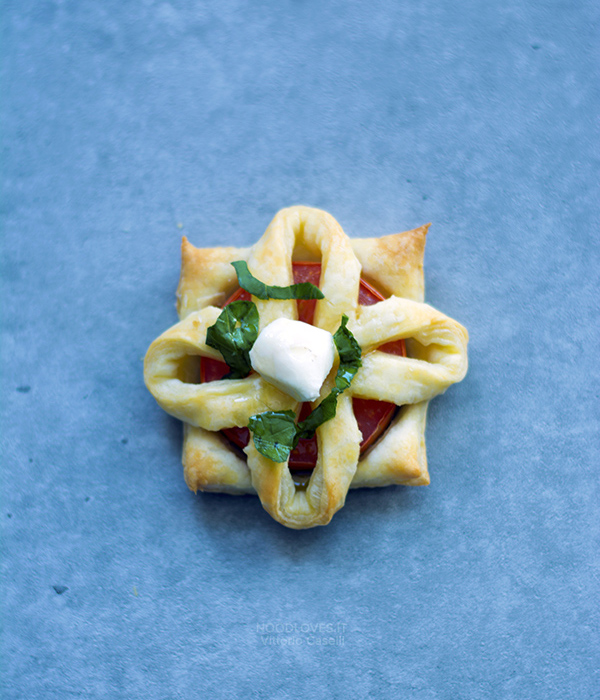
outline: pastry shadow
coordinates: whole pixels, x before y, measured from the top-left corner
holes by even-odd
[[[358,538],[364,540],[370,528],[385,529],[393,522],[397,524],[399,520],[413,520],[424,503],[424,497],[415,492],[422,490],[404,486],[391,486],[384,489],[356,489],[349,493],[344,507],[338,511],[328,525],[299,530],[287,528],[274,520],[263,508],[258,497],[251,495],[235,496],[219,493],[198,492],[196,496],[189,494],[194,500],[193,511],[204,536],[213,540],[222,548],[233,550],[260,561],[280,557],[298,565],[311,560],[317,551],[322,556],[327,549],[338,549],[342,540],[353,542]]]
[[[165,414],[164,429],[168,440],[173,452],[180,457],[181,453],[181,447],[183,440],[183,424],[180,420],[168,414]]]
[[[194,498],[194,513],[205,536],[221,540],[226,539],[229,547],[234,546],[244,551],[245,556],[250,556],[254,548],[257,558],[281,556],[297,562],[305,556],[310,556],[316,546],[324,540],[331,536],[332,530],[338,529],[335,519],[327,526],[297,530],[285,527],[271,517],[263,508],[258,497],[253,495],[232,496],[220,493],[199,492]]]
[[[338,515],[339,519],[347,526],[357,530],[368,531],[372,529],[386,529],[391,526],[401,526],[403,521],[409,521],[415,518],[423,506],[425,492],[422,488],[402,485],[392,485],[383,487],[353,489],[349,492],[344,508]]]

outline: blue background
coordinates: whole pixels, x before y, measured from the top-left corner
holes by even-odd
[[[591,698],[600,695],[598,437],[598,208],[599,11],[597,2],[468,1],[375,2],[134,0],[7,0],[3,1],[2,146],[2,362],[3,698],[413,698],[420,699]],[[427,301],[463,323],[471,333],[469,375],[431,405],[427,437],[432,486],[356,491],[329,527],[300,532],[286,530],[264,514],[256,498],[190,493],[180,466],[181,426],[161,411],[143,386],[141,360],[149,343],[176,320],[174,304],[182,232],[197,246],[252,244],[278,209],[297,202],[327,209],[353,236],[377,236],[432,222],[426,253]],[[315,644],[333,628],[336,645]]]

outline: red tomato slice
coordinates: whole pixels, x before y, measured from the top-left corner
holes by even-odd
[[[373,444],[389,425],[396,408],[394,404],[382,401],[353,398],[353,410],[363,437],[360,447],[361,453]],[[312,470],[316,464],[318,451],[316,436],[311,439],[300,440],[298,446],[290,453],[289,467],[291,471],[305,471]],[[321,272],[321,264],[317,262],[293,262],[294,283],[309,282],[318,286]],[[218,380],[228,373],[229,369],[225,363],[209,358],[202,358],[200,375],[202,383]],[[371,305],[385,299],[381,294],[361,278],[359,290],[359,305]],[[249,443],[249,431],[246,427],[225,429],[223,433],[238,447],[243,448]],[[313,322],[316,300],[297,300],[299,320],[309,324]],[[380,346],[380,350],[397,355],[406,356],[405,342],[400,340]],[[235,300],[250,300],[251,294],[240,288],[225,302],[225,306]],[[301,405],[299,420],[304,420],[312,408],[308,402]]]

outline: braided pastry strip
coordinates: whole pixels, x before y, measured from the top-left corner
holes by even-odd
[[[330,214],[303,206],[279,211],[262,238],[250,249],[224,248],[197,250],[184,239],[182,246],[182,273],[178,291],[178,309],[182,320],[152,343],[145,361],[145,382],[161,406],[168,412],[184,421],[184,471],[189,488],[237,493],[257,492],[265,509],[279,522],[298,529],[327,523],[344,502],[349,487],[428,483],[424,436],[427,402],[466,373],[466,329],[421,301],[423,297],[422,255],[427,227],[378,239],[349,239]],[[222,311],[212,304],[222,304],[237,285],[231,261],[245,258],[252,273],[266,283],[284,286],[293,283],[292,260],[296,246],[322,262],[321,288],[326,298],[317,301],[314,324],[334,333],[343,313],[349,317],[349,326],[363,350],[363,363],[350,388],[339,397],[336,417],[317,428],[318,460],[307,490],[296,490],[286,463],[276,464],[257,452],[251,440],[245,449],[247,461],[237,456],[217,431],[226,427],[246,425],[250,416],[267,410],[298,409],[298,403],[254,374],[242,380],[224,380],[202,385],[189,383],[189,356],[220,357],[220,353],[205,345],[206,331]],[[360,433],[352,409],[352,396],[391,401],[402,407],[385,435],[359,462]],[[259,310],[261,328],[279,317],[297,318],[296,302],[253,299]],[[399,295],[365,308],[357,304],[362,262],[362,274],[385,292]],[[406,337],[411,349],[409,359],[377,351],[378,344]],[[321,399],[330,391],[335,366],[321,393]]]

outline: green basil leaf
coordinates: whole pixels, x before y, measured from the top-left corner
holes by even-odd
[[[362,366],[361,357],[361,348],[351,332],[347,328],[348,317],[343,314],[340,326],[333,337],[339,355],[340,363],[336,376],[335,381],[336,388],[341,392],[348,388],[358,370]]]
[[[256,278],[252,274],[249,270],[246,262],[242,260],[232,262],[236,272],[240,286],[254,296],[262,300],[273,299],[281,300],[294,299],[307,300],[324,298],[323,294],[319,288],[312,284],[307,282],[295,284],[287,287],[273,286],[267,285]]]
[[[294,412],[289,411],[270,411],[253,416],[249,419],[248,428],[252,431],[255,447],[262,454],[277,463],[287,461],[292,450],[297,443],[295,416]]]
[[[311,412],[304,421],[300,422],[297,427],[297,435],[298,439],[309,439],[313,437],[317,428],[327,421],[335,417],[337,405],[337,397],[341,392],[334,388]]]
[[[249,352],[258,336],[259,326],[259,316],[257,308],[253,302],[237,300],[231,303],[224,308],[215,324],[207,329],[206,344],[220,351],[231,372],[224,378],[235,379],[246,377],[251,371]]]

